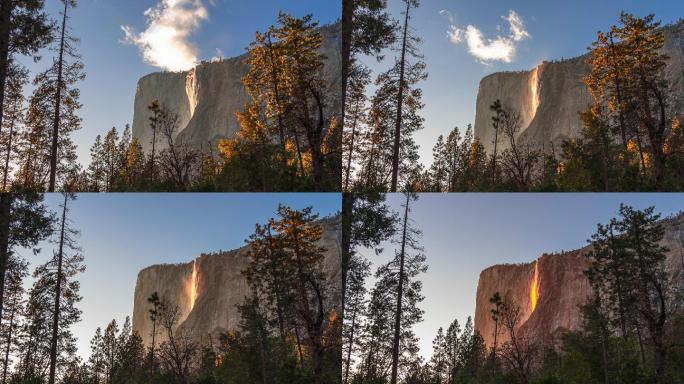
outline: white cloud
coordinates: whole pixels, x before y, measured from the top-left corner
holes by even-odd
[[[223,60],[225,56],[223,52],[223,51],[218,48],[215,48],[215,56],[210,59],[211,62],[219,62]]]
[[[479,28],[473,25],[469,25],[464,29],[454,24],[453,17],[448,11],[441,11],[440,14],[447,16],[452,24],[447,32],[447,36],[453,44],[460,44],[465,42],[467,46],[470,54],[480,61],[486,64],[496,61],[500,61],[510,63],[516,55],[518,42],[530,37],[522,19],[515,11],[510,10],[508,15],[501,18],[509,23],[509,33],[505,36],[498,35],[493,39],[485,38],[483,34]],[[500,30],[500,26],[496,29]]]
[[[147,19],[147,27],[145,31],[137,33],[129,26],[121,26],[125,34],[124,42],[138,46],[145,62],[151,65],[170,71],[181,71],[190,69],[198,63],[198,49],[189,39],[190,35],[199,28],[202,22],[207,20],[209,16],[208,11],[201,0],[160,0],[154,8],[147,9],[144,14]]]

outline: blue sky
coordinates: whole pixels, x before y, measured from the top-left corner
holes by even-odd
[[[253,231],[255,223],[263,223],[274,215],[279,203],[300,209],[311,205],[322,217],[337,213],[341,210],[340,194],[257,194],[80,194],[72,205],[71,219],[75,228],[81,230],[79,242],[83,250],[87,269],[80,278],[83,301],[78,305],[83,311],[82,321],[72,328],[78,339],[79,354],[85,358],[90,354],[89,342],[98,326],[104,327],[114,318],[121,324],[126,316],[132,316],[134,288],[138,271],[150,265],[164,263],[186,263],[203,253],[239,248]],[[34,264],[43,263],[52,252],[52,245],[44,242],[40,256],[33,256],[28,250],[21,251],[21,255]],[[53,211],[57,211],[63,197],[58,194],[47,194],[45,201]]]
[[[71,25],[73,34],[81,39],[79,51],[83,57],[87,78],[81,85],[81,100],[84,105],[80,115],[84,118],[83,127],[74,137],[79,147],[78,152],[82,162],[89,162],[89,149],[97,134],[103,134],[113,126],[122,130],[125,124],[132,122],[133,104],[137,80],[143,76],[159,69],[144,63],[136,46],[121,43],[125,36],[120,26],[129,25],[138,33],[147,28],[144,11],[157,5],[161,0],[80,0],[72,15]],[[226,58],[244,53],[244,48],[252,41],[256,30],[263,30],[274,23],[279,10],[300,16],[310,13],[322,24],[332,23],[339,19],[341,14],[341,2],[326,0],[266,0],[252,1],[230,0],[199,0],[208,13],[208,19],[201,22],[195,32],[188,36],[187,41],[197,46],[199,59],[209,59],[216,56],[216,49],[220,49]],[[42,61],[35,65],[25,60],[34,73],[47,67],[51,61],[52,52],[44,52]],[[58,0],[47,0],[46,5],[48,13],[56,17],[61,9]]]
[[[427,273],[421,276],[425,299],[420,307],[425,310],[424,321],[413,328],[420,339],[421,354],[427,359],[432,355],[432,341],[439,327],[446,327],[456,318],[463,324],[468,316],[474,316],[476,291],[479,274],[484,269],[495,264],[531,262],[544,253],[581,248],[595,231],[597,223],[604,223],[617,216],[620,202],[640,208],[653,206],[665,216],[684,210],[684,194],[421,194],[413,209],[413,219],[417,227],[423,231],[422,241],[429,266]],[[377,258],[370,249],[363,252],[376,266],[393,256],[394,244],[383,244],[384,254]],[[403,195],[389,195],[388,201],[397,212],[403,202]]]
[[[424,163],[431,163],[431,150],[439,134],[445,134],[455,126],[465,129],[467,124],[474,123],[476,97],[480,79],[491,72],[527,70],[546,60],[574,57],[585,53],[599,30],[606,30],[616,22],[620,11],[625,10],[640,16],[653,13],[666,24],[684,16],[684,2],[668,0],[636,0],[604,1],[588,0],[566,1],[531,0],[493,0],[485,1],[447,0],[422,0],[420,6],[413,14],[412,26],[417,35],[423,39],[422,49],[429,74],[429,79],[421,84],[424,94],[425,107],[422,114],[426,121],[424,130],[415,136],[421,147],[421,156]],[[509,23],[502,19],[512,10],[520,17],[529,36],[522,39],[516,44],[517,51],[510,63],[498,61],[483,64],[469,54],[466,44],[452,44],[447,36],[451,24],[464,29],[468,24],[477,27],[485,38],[494,39],[497,35],[497,26],[501,27],[500,35],[506,37],[509,33]],[[388,52],[384,63],[377,65],[373,59],[364,59],[373,69],[386,70],[393,59],[394,54]],[[403,2],[399,0],[389,0],[391,13],[399,19]],[[447,16],[439,13],[443,10],[449,11],[454,19],[452,24]]]

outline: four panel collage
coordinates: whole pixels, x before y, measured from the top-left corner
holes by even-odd
[[[0,0],[0,384],[684,384],[684,3],[675,1],[429,0]]]

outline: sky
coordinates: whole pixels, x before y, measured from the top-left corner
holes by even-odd
[[[306,193],[286,194],[116,194],[80,194],[70,206],[72,226],[82,232],[78,240],[85,258],[86,270],[80,277],[82,302],[77,305],[83,311],[82,320],[73,327],[79,353],[85,360],[90,354],[90,340],[98,327],[104,328],[114,318],[121,326],[126,316],[132,316],[134,291],[137,275],[140,270],[151,265],[163,263],[188,263],[201,254],[235,249],[243,246],[257,223],[264,223],[273,216],[279,203],[298,209],[310,206],[323,217],[337,213],[341,210],[340,194],[310,194]],[[36,264],[45,262],[52,253],[53,245],[46,242],[39,245],[42,251],[37,257],[27,250],[19,251],[31,264],[31,272]],[[44,201],[53,211],[57,211],[63,199],[61,194],[48,194]],[[30,279],[25,285],[30,286]]]
[[[431,164],[432,149],[440,133],[446,135],[455,125],[464,130],[467,124],[474,124],[476,100],[479,82],[483,77],[494,72],[528,70],[546,60],[576,57],[585,53],[599,30],[606,30],[616,22],[621,9],[641,16],[655,12],[656,18],[668,24],[684,16],[684,2],[668,0],[635,0],[605,1],[587,0],[565,1],[531,0],[493,0],[485,1],[447,0],[422,0],[419,8],[414,11],[411,26],[416,35],[423,39],[422,50],[430,78],[419,85],[423,91],[425,129],[414,136],[420,147],[421,162]],[[376,70],[386,71],[396,54],[387,51],[385,61],[378,65],[374,58],[364,58],[364,62]],[[403,9],[403,0],[389,0],[391,14],[398,19]],[[495,40],[491,46],[488,40]]]
[[[420,340],[419,346],[422,356],[427,360],[432,354],[432,341],[439,327],[447,328],[455,318],[463,325],[469,315],[474,317],[476,292],[479,275],[482,270],[495,264],[532,262],[544,253],[567,251],[584,247],[599,223],[605,223],[617,216],[620,202],[642,209],[653,205],[664,217],[684,210],[684,194],[421,194],[412,207],[415,227],[423,231],[421,242],[427,259],[428,271],[420,277],[425,298],[420,307],[425,311],[422,322],[413,327]],[[394,254],[395,244],[381,244],[385,252],[377,257],[372,250],[361,251],[373,264],[373,274],[378,265],[387,261]],[[405,199],[403,195],[388,195],[388,203],[398,212]],[[367,283],[369,290],[374,282],[371,278]]]
[[[132,123],[134,98],[138,78],[166,67],[181,68],[188,63],[188,59],[207,60],[219,56],[228,58],[242,54],[253,39],[256,31],[261,31],[274,24],[279,10],[298,16],[311,14],[322,24],[332,23],[341,18],[341,2],[326,0],[266,0],[252,1],[230,0],[79,0],[77,8],[71,11],[71,32],[81,39],[78,51],[82,56],[87,77],[80,85],[81,93],[83,128],[74,135],[80,161],[86,165],[89,161],[89,150],[97,134],[104,134],[115,125],[121,133],[126,123]],[[47,68],[55,52],[44,51],[42,60],[35,65],[30,59],[22,59],[34,74]],[[55,18],[59,16],[61,1],[47,0],[46,11]],[[136,42],[143,46],[148,45],[153,48],[147,51],[152,59],[146,62]],[[130,39],[122,27],[129,27]],[[144,14],[149,8],[151,19]]]

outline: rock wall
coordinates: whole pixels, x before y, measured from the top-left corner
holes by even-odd
[[[215,146],[220,139],[231,138],[239,128],[235,113],[242,110],[249,99],[241,79],[248,71],[248,54],[215,62],[204,62],[186,72],[163,72],[153,73],[143,77],[138,81],[134,104],[134,114],[132,128],[133,136],[139,140],[146,154],[151,152],[152,132],[149,128],[150,113],[147,107],[155,100],[178,114],[179,121],[177,135],[191,144],[199,147]],[[340,23],[319,28],[323,36],[322,54],[326,56],[323,71],[329,85],[330,108],[326,112],[328,116],[338,115],[341,110],[341,34]],[[156,149],[162,149],[166,147],[164,140],[157,140]]]
[[[479,137],[487,153],[493,153],[494,143],[494,132],[491,119],[494,115],[490,108],[496,99],[500,99],[505,109],[519,112],[521,118],[520,139],[528,139],[538,146],[548,148],[552,142],[558,153],[563,139],[578,137],[582,128],[578,112],[586,110],[593,100],[582,80],[590,71],[590,66],[586,64],[587,54],[579,57],[567,60],[543,63],[529,71],[496,73],[483,78],[480,83],[476,104],[475,135]],[[671,85],[671,99],[673,110],[680,115],[684,115],[684,21],[662,28],[666,38],[663,52],[669,56],[665,74]],[[504,140],[500,139],[497,149],[499,153],[511,146]]]
[[[579,330],[582,321],[579,306],[585,303],[591,292],[590,284],[584,274],[589,264],[586,255],[592,248],[588,246],[577,250],[555,254],[544,254],[532,263],[492,266],[482,271],[478,281],[474,327],[482,336],[487,347],[493,345],[494,323],[491,317],[492,306],[489,300],[495,292],[499,292],[505,302],[513,302],[521,308],[521,329],[542,342],[552,342],[551,337],[565,330]],[[684,213],[676,217],[664,220],[664,225],[666,230],[662,245],[668,248],[666,264],[672,280],[675,284],[684,282]],[[499,345],[508,340],[504,332],[500,332],[497,339]],[[531,299],[535,281],[537,297],[536,308]],[[535,267],[538,271],[535,279]]]
[[[151,307],[147,300],[153,292],[157,292],[163,301],[177,304],[181,308],[180,320],[176,329],[189,332],[196,340],[203,341],[210,335],[215,339],[220,332],[238,329],[240,318],[237,307],[249,293],[249,288],[242,272],[249,264],[248,245],[235,250],[214,254],[203,254],[188,263],[173,265],[154,265],[139,271],[135,288],[132,326],[141,336],[145,345],[151,345],[152,324],[148,312]],[[339,314],[341,310],[341,244],[340,216],[321,220],[324,230],[321,246],[327,249],[324,261],[324,267],[330,283],[335,289],[331,303]],[[158,333],[156,340],[163,341],[162,333]]]

